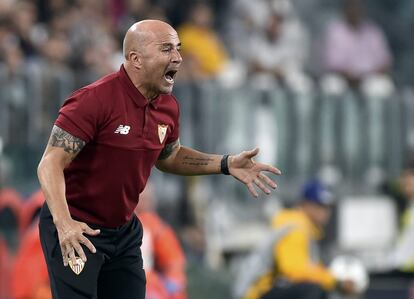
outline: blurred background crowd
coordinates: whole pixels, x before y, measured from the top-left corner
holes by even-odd
[[[256,146],[261,148],[259,160],[278,166],[284,174],[278,178],[278,191],[269,197],[252,200],[243,186],[224,176],[181,178],[153,171],[153,208],[164,225],[174,228],[180,272],[173,275],[188,294],[175,295],[193,298],[232,298],[231,289],[243,258],[266,237],[271,228],[270,221],[284,206],[294,206],[303,195],[300,191],[304,183],[317,178],[333,192],[336,200],[321,248],[323,260],[327,263],[336,255],[343,253],[357,256],[374,277],[365,296],[369,298],[410,298],[413,255],[407,248],[414,248],[414,212],[410,200],[414,199],[413,158],[414,140],[414,2],[409,0],[305,0],[204,0],[0,0],[0,299],[47,298],[41,289],[35,292],[33,287],[23,296],[22,286],[34,276],[40,278],[41,258],[29,245],[31,230],[36,224],[37,207],[42,200],[36,176],[36,168],[61,104],[74,90],[118,69],[122,61],[122,38],[132,23],[147,18],[165,20],[176,28],[182,43],[183,64],[173,89],[181,108],[181,143],[206,152],[233,153]],[[13,274],[18,265],[29,267],[24,275]],[[34,264],[19,261],[19,256],[33,256]],[[398,275],[381,275],[397,270]]]

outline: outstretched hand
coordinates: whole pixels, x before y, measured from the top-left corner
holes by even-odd
[[[264,171],[273,173],[277,175],[281,175],[281,171],[275,167],[265,164],[255,162],[252,158],[258,154],[259,150],[260,149],[256,148],[249,151],[244,151],[237,155],[231,156],[230,155],[228,164],[229,166],[229,171],[232,176],[246,185],[249,191],[254,197],[258,197],[258,194],[254,186],[255,185],[261,189],[265,194],[270,194],[270,190],[267,186],[273,189],[277,188],[277,184],[266,175],[263,173]]]

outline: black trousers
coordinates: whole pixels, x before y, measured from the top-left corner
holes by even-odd
[[[261,299],[327,299],[327,292],[318,285],[310,283],[298,283],[296,284],[291,284],[287,286],[275,286],[268,292],[261,297]]]
[[[92,226],[93,230],[99,228],[102,232],[97,236],[86,236],[94,245],[97,251],[94,255],[88,248],[82,245],[84,251],[87,257],[87,261],[79,274],[75,273],[69,266],[65,267],[63,261],[56,228],[46,203],[42,208],[39,225],[41,243],[48,269],[53,299],[138,299],[144,299],[146,280],[140,248],[142,241],[143,230],[138,218],[134,216],[132,220],[117,229],[110,229]]]

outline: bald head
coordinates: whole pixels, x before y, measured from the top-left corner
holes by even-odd
[[[132,25],[127,32],[124,39],[123,49],[125,60],[123,65],[130,79],[142,94],[149,100],[155,99],[160,94],[168,94],[172,92],[174,82],[174,78],[182,62],[182,58],[179,52],[181,44],[177,32],[168,24],[164,22],[156,20],[145,20]]]
[[[157,36],[170,33],[177,34],[175,30],[167,23],[157,20],[145,20],[135,23],[130,27],[125,35],[123,43],[123,54],[126,60],[128,60],[129,53],[132,51],[139,51],[143,49],[147,44],[154,40]]]

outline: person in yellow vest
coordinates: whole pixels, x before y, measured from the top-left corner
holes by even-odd
[[[414,250],[413,252],[414,244],[414,160],[412,157],[405,167],[400,177],[399,183],[402,195],[407,202],[407,206],[401,216],[401,227],[399,235],[395,245],[389,256],[389,260],[390,268],[395,271],[394,274],[407,274],[410,276],[414,276]]]
[[[327,224],[330,216],[333,199],[332,193],[320,181],[312,180],[305,185],[302,191],[302,199],[296,208],[282,210],[275,215],[272,220],[272,227],[276,230],[286,229],[283,235],[273,244],[273,269],[264,274],[255,281],[245,294],[244,299],[325,299],[330,291],[337,290],[348,295],[356,293],[354,284],[350,281],[338,281],[326,266],[322,264],[319,255],[319,248],[317,243],[323,235],[323,226]]]
[[[400,223],[398,234],[396,235],[395,242],[389,251],[384,252],[383,255],[377,257],[372,266],[374,269],[370,274],[370,280],[374,281],[379,280],[383,281],[389,279],[393,281],[398,281],[400,286],[408,289],[411,288],[412,282],[414,278],[414,191],[414,156],[409,156],[400,175],[397,179],[389,181],[384,183],[382,191],[388,196],[394,199],[398,212]]]
[[[224,66],[228,61],[228,56],[224,44],[217,33],[213,29],[213,14],[210,7],[204,3],[196,3],[191,9],[188,21],[178,28],[178,32],[182,45],[182,54],[186,61],[184,68],[184,77],[186,72],[192,79],[212,79],[221,72]]]

